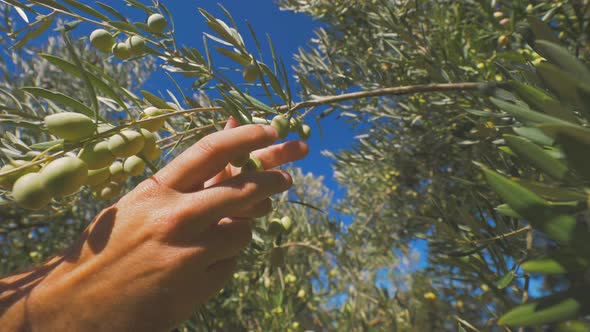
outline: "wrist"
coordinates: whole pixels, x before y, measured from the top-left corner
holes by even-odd
[[[60,263],[60,259],[55,259],[31,271],[5,278],[0,281],[0,325],[8,331],[35,331],[40,329],[35,322],[34,316],[37,316],[31,305],[35,301],[33,293]]]

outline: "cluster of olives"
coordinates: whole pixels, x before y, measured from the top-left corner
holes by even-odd
[[[299,137],[304,140],[309,139],[311,134],[311,129],[309,125],[303,123],[298,119],[293,117],[290,121],[283,115],[279,114],[272,119],[271,124],[277,130],[280,139],[285,139],[290,132],[294,132],[298,133]]]
[[[89,39],[92,45],[97,49],[108,54],[112,52],[114,56],[123,60],[143,55],[146,50],[145,41],[143,37],[135,35],[130,36],[123,42],[116,42],[114,36],[108,31],[104,29],[97,29],[92,32]],[[156,34],[162,33],[167,29],[168,24],[164,16],[160,14],[152,14],[147,20],[147,26],[149,31]]]
[[[162,152],[156,143],[156,136],[152,133],[162,128],[164,120],[154,119],[155,120],[142,122],[138,130],[124,130],[104,139],[89,142],[84,145],[77,155],[69,155],[54,160],[41,167],[33,166],[0,178],[0,187],[11,191],[15,201],[24,208],[36,210],[47,206],[52,198],[64,197],[76,193],[84,185],[90,187],[98,199],[105,200],[113,199],[120,194],[123,182],[131,176],[138,176],[144,172],[147,161],[157,160]],[[45,125],[50,133],[69,142],[79,142],[94,135],[98,128],[94,120],[83,114],[68,112],[63,112],[47,116],[45,120]],[[0,169],[1,173],[29,164],[25,161],[13,161]],[[148,108],[141,114],[145,119],[161,114],[158,110]]]
[[[309,125],[303,124],[300,120],[293,118],[289,121],[284,115],[280,114],[272,119],[270,124],[277,130],[280,139],[284,139],[288,136],[289,132],[297,132],[300,138],[306,140],[311,136],[311,129]],[[236,167],[241,167],[243,172],[261,171],[263,168],[262,162],[257,158],[248,154],[246,154],[230,163]]]

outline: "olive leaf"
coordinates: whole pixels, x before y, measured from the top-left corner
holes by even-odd
[[[35,87],[22,87],[21,90],[52,101],[68,106],[82,114],[86,115],[90,117],[94,117],[94,113],[89,107],[85,105],[81,102],[71,97],[61,93],[52,91],[46,89]]]
[[[559,101],[549,95],[544,91],[531,85],[518,82],[510,82],[511,86],[514,92],[533,109],[542,111],[546,114],[567,121],[576,123],[577,119],[566,106],[561,105]]]
[[[546,153],[544,149],[522,137],[510,135],[505,135],[504,138],[506,142],[514,152],[540,170],[558,180],[564,180],[566,177],[569,171],[566,165],[555,159]]]
[[[561,213],[554,208],[538,195],[515,182],[501,175],[486,168],[482,168],[488,183],[497,194],[516,212],[528,220],[534,227],[539,229],[555,240],[562,243],[569,243],[574,239],[576,228],[576,221],[573,216]]]
[[[535,42],[535,50],[542,56],[551,62],[551,63],[556,65],[564,71],[574,76],[578,79],[590,85],[590,71],[586,65],[581,62],[565,48],[555,43],[544,40],[539,40]]]
[[[146,100],[155,107],[159,108],[160,109],[171,109],[171,106],[166,103],[165,101],[151,93],[145,90],[141,90],[141,93]]]
[[[105,21],[109,21],[109,18],[92,7],[80,2],[81,1],[69,0],[62,0],[62,1],[71,6],[83,12],[101,20]]]
[[[498,322],[499,325],[522,326],[535,326],[565,320],[576,317],[580,311],[583,305],[581,300],[575,296],[576,292],[569,292],[543,298],[517,307],[511,310],[500,318]],[[578,294],[584,294],[585,290],[578,290]]]
[[[97,5],[110,14],[114,16],[121,21],[126,21],[127,19],[126,17],[122,15],[119,11],[108,5],[104,3],[100,2],[96,2]]]
[[[531,110],[519,105],[512,103],[494,97],[490,97],[493,104],[494,104],[503,111],[510,114],[514,116],[521,121],[531,123],[545,123],[568,124],[572,124],[566,121]]]
[[[554,139],[546,134],[538,128],[534,127],[515,127],[511,129],[517,134],[530,140],[535,143],[545,146],[552,146],[554,143]]]
[[[92,73],[85,71],[94,86],[99,89],[109,97],[116,101],[118,105],[127,111],[127,107],[125,103],[121,98],[108,84],[103,81],[98,77]],[[68,73],[80,78],[83,76],[81,71],[77,66],[70,62],[61,58],[52,55],[46,54],[39,55],[52,64]]]
[[[542,274],[561,274],[582,271],[586,269],[590,266],[590,263],[587,258],[580,257],[577,253],[562,249],[560,251],[547,256],[530,260],[522,264],[521,267],[524,271]]]
[[[503,289],[509,286],[512,282],[515,276],[515,271],[513,270],[511,270],[495,282],[498,289]]]
[[[502,204],[498,206],[495,209],[497,212],[505,216],[514,218],[523,219],[523,217],[516,212],[507,204]]]

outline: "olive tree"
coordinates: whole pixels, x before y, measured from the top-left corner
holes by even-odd
[[[321,180],[294,170],[297,188],[277,199],[277,210],[258,224],[253,241],[234,280],[211,305],[200,309],[182,328],[188,330],[418,330],[498,328],[496,318],[529,297],[530,276],[521,269],[522,263],[555,244],[544,237],[553,237],[520,202],[502,193],[507,181],[489,169],[536,180],[536,189],[543,184],[543,170],[507,157],[519,153],[503,136],[528,125],[509,111],[517,105],[512,80],[532,83],[530,66],[548,57],[533,41],[560,38],[581,60],[588,57],[587,2],[454,1],[278,1],[281,8],[304,12],[325,22],[310,47],[297,53],[296,80],[302,92],[297,98],[287,69],[269,41],[268,53],[261,48],[258,37],[248,46],[229,12],[221,7],[217,16],[202,8],[200,12],[210,29],[203,48],[180,45],[175,38],[173,18],[163,3],[123,2],[146,19],[141,22],[121,15],[114,4],[97,3],[90,6],[76,1],[11,1],[4,7],[12,16],[3,33],[16,39],[14,48],[27,47],[52,27],[63,39],[63,54],[40,54],[41,63],[76,81],[79,89],[70,92],[53,82],[18,85],[8,95],[2,114],[6,118],[5,165],[0,174],[7,206],[18,214],[17,228],[50,215],[63,215],[63,227],[72,237],[99,207],[93,200],[115,200],[121,191],[157,169],[168,158],[213,130],[219,130],[230,115],[242,124],[263,123],[275,125],[283,137],[292,132],[304,139],[311,135],[305,120],[336,114],[365,129],[353,150],[333,154],[337,178],[349,190],[338,210],[355,217],[348,227],[326,215],[331,199]],[[136,66],[152,58],[179,86],[176,92],[143,91],[132,82],[109,72],[103,62]],[[565,299],[567,315],[542,312],[542,320],[514,321],[508,313],[499,323],[518,326],[560,322],[585,315],[582,304]],[[102,54],[92,61],[70,34],[81,25],[93,26],[88,42]],[[428,266],[421,270],[412,269],[420,260],[410,255],[416,238],[428,242]],[[228,58],[243,75],[235,82],[226,77],[227,68],[215,68],[213,56]],[[246,156],[232,163],[248,172],[260,168],[256,159]],[[33,244],[51,226],[32,224],[37,231],[22,241]],[[196,95],[186,95],[175,77],[191,80]],[[586,124],[576,108],[567,120],[583,129]],[[491,94],[511,104],[494,113],[499,104],[486,98]],[[535,303],[514,310],[529,315],[538,311]],[[51,185],[67,178],[68,190]],[[491,195],[486,179],[501,196]],[[520,28],[527,16],[531,17],[528,29]],[[80,214],[79,200],[90,206]],[[45,256],[56,252],[58,246],[45,250]],[[552,28],[545,27],[538,18],[550,23]],[[562,53],[553,62],[560,64]]]
[[[433,287],[439,302],[455,306],[451,311],[436,310],[432,320],[442,323],[449,329],[457,323],[466,328],[493,327],[501,313],[529,297],[530,276],[519,268],[521,263],[552,246],[541,233],[533,232],[528,223],[501,215],[497,197],[489,193],[480,168],[471,161],[495,166],[510,163],[506,171],[509,176],[524,176],[544,180],[544,176],[526,162],[507,160],[507,155],[496,147],[503,142],[503,134],[513,134],[521,124],[505,113],[491,112],[497,107],[486,98],[494,84],[490,84],[476,93],[457,93],[459,85],[450,93],[417,94],[406,97],[383,97],[349,102],[325,109],[322,117],[333,113],[357,124],[372,122],[351,151],[333,153],[337,178],[349,191],[339,210],[356,216],[355,223],[348,228],[347,236],[359,238],[360,256],[376,258],[381,252],[411,247],[417,238],[427,241],[430,266],[421,273],[429,277],[427,286],[415,294],[415,300],[426,304],[433,298],[429,293]],[[588,4],[583,2],[517,1],[405,1],[329,2],[280,0],[282,8],[308,14],[324,22],[310,48],[302,48],[297,55],[297,75],[306,95],[337,94],[360,88],[367,90],[423,82],[444,84],[476,81],[494,83],[507,89],[512,79],[528,83],[535,74],[529,65],[539,63],[546,54],[527,44],[529,37],[522,29],[528,15],[549,22],[550,28],[533,19],[530,24],[554,42],[565,44],[582,60],[588,59]],[[363,312],[358,311],[358,322],[363,322]],[[434,328],[421,326],[419,331]],[[569,115],[568,121],[579,122]]]

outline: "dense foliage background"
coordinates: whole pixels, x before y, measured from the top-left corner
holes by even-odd
[[[282,66],[278,55],[265,55],[268,66],[251,49],[205,14],[214,36],[205,52],[175,44],[173,33],[148,34],[126,17],[118,17],[104,5],[93,5],[105,18],[71,1],[9,1],[2,8],[3,55],[0,101],[2,158],[30,160],[40,155],[34,144],[53,140],[41,127],[43,116],[63,109],[59,102],[21,89],[32,86],[62,93],[91,105],[83,76],[63,73],[64,68],[44,54],[74,62],[67,45],[73,45],[86,71],[113,85],[113,92],[97,87],[98,113],[113,124],[125,124],[145,107],[166,102],[183,116],[170,117],[159,139],[167,154],[153,167],[158,167],[232,114],[246,120],[251,105],[258,116],[268,115],[270,107],[320,121],[330,114],[359,127],[360,134],[353,149],[325,152],[333,158],[335,179],[346,188],[346,197],[337,203],[321,178],[300,169],[291,169],[296,185],[292,191],[276,198],[276,211],[258,224],[252,245],[242,258],[240,269],[222,293],[179,328],[184,330],[259,331],[359,331],[518,330],[520,325],[532,325],[531,330],[588,331],[588,310],[574,309],[549,321],[498,324],[498,318],[521,303],[566,289],[576,289],[581,308],[588,308],[588,250],[555,237],[522,202],[536,194],[559,208],[546,214],[575,217],[577,233],[587,236],[587,158],[579,157],[588,151],[588,79],[567,55],[541,51],[534,38],[564,45],[574,57],[587,64],[590,56],[590,6],[588,1],[392,1],[386,0],[350,1],[279,0],[277,7],[312,17],[322,23],[313,40],[296,54],[296,88],[287,84],[294,72]],[[54,202],[50,208],[32,213],[12,205],[8,191],[0,214],[1,274],[6,275],[38,264],[67,247],[102,207],[87,188],[78,195]],[[148,55],[122,62],[92,49],[85,39],[68,43],[67,33],[53,33],[40,44],[31,42],[41,24],[51,19],[51,27],[89,25],[87,17],[107,24],[121,34],[143,34],[149,42]],[[238,88],[208,61],[208,57],[230,57],[240,69],[256,58],[263,77],[250,92],[269,105],[265,107],[244,102]],[[452,85],[451,89],[395,94],[382,93],[345,100],[286,108],[293,100],[310,101],[348,93],[436,83]],[[195,81],[191,93],[141,93],[142,83],[155,69]],[[525,261],[558,252],[582,267],[544,277],[520,268]],[[536,124],[555,124],[555,118],[565,121],[581,134],[574,139],[555,129],[553,136],[538,131]],[[273,238],[266,228],[271,219],[289,216],[294,222],[293,232]],[[570,93],[559,89],[538,69],[543,57],[567,74],[550,71]],[[164,5],[125,1],[138,12],[166,12]],[[533,157],[546,154],[567,169],[556,178],[553,168]],[[552,117],[537,119],[513,110],[513,104]],[[35,19],[29,8],[39,8],[37,24],[27,29],[20,15]],[[225,113],[187,112],[212,105],[223,106]],[[527,94],[515,88],[514,81],[542,87]],[[347,224],[326,212],[334,210],[353,219]],[[488,82],[477,89],[460,85],[467,82]],[[525,138],[525,149],[517,138],[505,138],[506,133]],[[522,194],[513,202],[506,191]],[[126,183],[130,187],[143,179],[139,176]],[[540,150],[531,152],[533,141]],[[547,202],[535,203],[539,210]],[[230,25],[230,18],[219,16]]]

